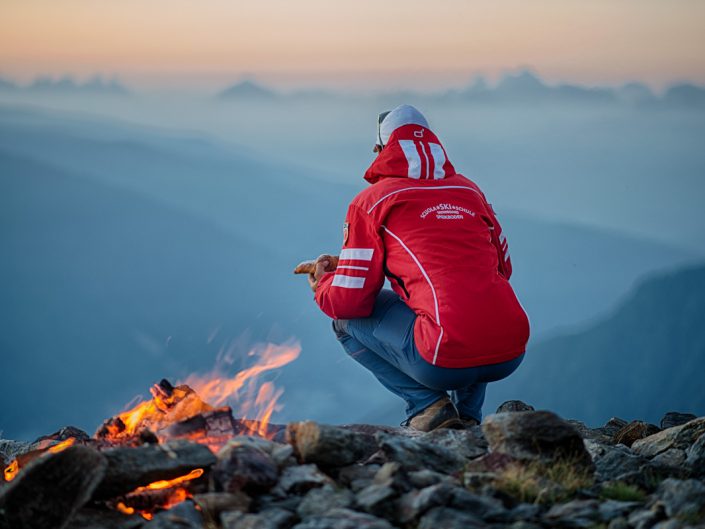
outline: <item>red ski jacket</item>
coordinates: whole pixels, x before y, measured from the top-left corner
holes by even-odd
[[[405,125],[394,131],[385,147],[363,176],[372,185],[358,194],[349,206],[344,227],[344,241],[337,270],[327,273],[320,279],[315,295],[316,302],[327,315],[336,319],[350,319],[370,316],[377,295],[387,277],[395,291],[417,315],[414,328],[415,343],[422,357],[429,363],[443,367],[459,368],[491,364],[511,360],[524,352],[529,336],[528,318],[508,281],[512,271],[507,244],[492,208],[477,185],[456,172],[439,140],[431,130],[418,125]]]

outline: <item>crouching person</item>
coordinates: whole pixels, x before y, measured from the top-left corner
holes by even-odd
[[[378,116],[376,158],[363,176],[371,185],[356,196],[348,208],[343,231],[345,237],[336,268],[330,256],[320,256],[309,279],[317,304],[331,319],[334,332],[347,353],[371,372],[386,388],[406,402],[407,427],[427,432],[437,428],[458,428],[480,423],[487,384],[508,377],[521,363],[529,336],[529,321],[509,282],[512,270],[507,243],[492,208],[477,184],[456,172],[442,145],[419,110],[405,104]],[[393,290],[382,288],[386,277]]]

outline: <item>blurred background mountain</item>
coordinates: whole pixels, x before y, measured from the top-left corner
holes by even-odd
[[[41,79],[26,84],[0,80],[0,348],[4,387],[0,401],[0,426],[5,437],[27,439],[70,423],[91,430],[162,376],[175,380],[210,368],[218,351],[231,349],[244,358],[253,342],[299,339],[303,351],[300,358],[280,372],[277,384],[284,386],[283,408],[274,421],[309,418],[326,422],[399,422],[403,406],[345,354],[331,332],[329,320],[317,309],[305,280],[290,273],[298,261],[340,249],[346,204],[366,185],[361,176],[371,161],[375,114],[405,101],[416,105],[428,116],[458,171],[478,182],[494,205],[507,233],[515,271],[512,282],[533,323],[526,363],[512,378],[490,386],[486,413],[503,400],[518,398],[595,425],[615,414],[654,421],[671,409],[705,414],[705,391],[693,375],[705,368],[703,260],[704,254],[705,89],[682,83],[658,93],[635,82],[617,88],[547,84],[531,71],[519,71],[493,85],[479,77],[465,89],[434,93],[349,94],[330,91],[279,92],[249,79],[208,95],[139,91],[112,80]]]

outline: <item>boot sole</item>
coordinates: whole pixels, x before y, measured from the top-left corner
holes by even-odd
[[[464,423],[460,419],[456,418],[452,418],[443,422],[429,431],[440,429],[465,429]]]

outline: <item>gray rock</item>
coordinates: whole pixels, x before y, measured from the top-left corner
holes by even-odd
[[[505,521],[509,519],[509,511],[505,509],[501,501],[493,497],[486,495],[479,495],[460,487],[453,487],[449,504],[450,507],[458,509],[465,512],[469,512],[478,517],[490,521]]]
[[[329,485],[323,487],[310,490],[304,497],[297,509],[297,514],[303,519],[312,516],[325,514],[329,510],[337,508],[350,508],[356,498],[353,493],[346,489],[339,489]]]
[[[636,455],[624,446],[613,446],[586,440],[585,445],[593,460],[596,472],[595,476],[598,481],[618,480],[625,474],[632,472],[639,472],[644,465],[649,461],[646,458]]]
[[[460,481],[452,476],[426,469],[423,469],[418,471],[412,471],[408,473],[408,478],[409,482],[413,488],[420,489],[443,482],[446,483],[458,485]]]
[[[683,524],[679,520],[675,519],[670,519],[658,523],[653,526],[652,529],[679,529],[683,527]]]
[[[221,522],[223,529],[289,529],[296,521],[296,516],[291,512],[287,510],[278,508],[272,508],[260,512],[256,514],[248,514],[237,512],[229,512],[221,514]]]
[[[157,513],[152,520],[143,526],[146,529],[202,529],[204,526],[204,521],[201,512],[197,510],[194,503],[187,500],[176,505],[168,510]]]
[[[451,499],[454,486],[447,484],[441,483],[424,488],[421,490],[414,490],[405,494],[400,500],[399,505],[399,512],[397,521],[403,524],[407,524],[415,520],[431,508],[434,507],[447,505]]]
[[[496,452],[491,452],[486,455],[468,462],[465,466],[465,470],[468,472],[482,473],[493,472],[500,472],[509,466],[521,462],[513,456],[504,453]]]
[[[622,517],[618,517],[610,521],[606,529],[628,529],[630,526],[626,518]]]
[[[272,459],[280,468],[297,463],[293,455],[294,451],[292,445],[272,441],[267,439],[255,436],[236,436],[225,445],[219,452],[219,458],[234,447],[241,446],[248,446],[260,449],[271,457]]]
[[[685,517],[690,518],[701,517],[705,522],[705,484],[695,479],[681,480],[670,478],[660,483],[653,497],[652,504],[653,506],[656,499],[663,505],[666,515],[670,517]]]
[[[277,493],[290,494],[302,494],[314,488],[321,487],[327,484],[333,485],[333,480],[329,477],[321,472],[315,464],[302,465],[289,467],[284,469],[275,488]]]
[[[553,413],[546,411],[532,411],[519,413],[503,413],[492,415],[486,418],[482,427],[491,451],[505,453],[522,460],[538,460],[546,462],[555,460],[560,458],[569,459],[579,466],[586,468],[592,468],[592,460],[585,448],[582,437],[573,427]]]
[[[544,516],[544,520],[548,521],[549,523],[559,525],[563,527],[588,528],[593,526],[600,517],[598,509],[599,504],[597,500],[575,500],[562,504],[553,505]]]
[[[672,448],[655,456],[651,461],[652,464],[663,467],[680,467],[686,462],[686,453],[684,449]]]
[[[520,520],[538,520],[541,513],[541,508],[539,505],[531,503],[519,503],[510,510],[508,515],[509,519]]]
[[[30,443],[10,440],[0,439],[0,458],[4,459],[5,463],[9,464],[13,460],[19,455],[26,453],[32,449]]]
[[[355,464],[339,469],[337,476],[337,481],[342,485],[352,490],[353,492],[357,492],[362,489],[371,484],[381,465],[373,464],[363,465],[359,464]]]
[[[689,413],[667,412],[663,417],[660,422],[660,426],[662,430],[665,429],[681,425],[691,421],[697,418],[697,416],[693,414]]]
[[[290,423],[287,427],[287,435],[300,460],[307,463],[315,463],[324,468],[346,466],[367,459],[377,450],[377,444],[373,435],[352,429],[329,425],[321,424],[311,421]]]
[[[465,464],[464,458],[445,448],[421,440],[379,433],[377,437],[380,448],[388,461],[397,462],[405,469],[409,471],[424,469],[450,474],[461,470]]]
[[[389,484],[378,484],[374,483],[359,492],[358,492],[355,499],[358,506],[363,510],[373,515],[392,520],[396,519],[397,511],[397,505],[396,500],[399,496],[399,491]]]
[[[629,447],[636,441],[644,438],[659,432],[659,428],[657,426],[641,421],[632,421],[614,434],[613,441],[616,444],[622,444]]]
[[[511,529],[541,529],[541,526],[527,521],[521,520],[515,522],[508,526]]]
[[[493,472],[465,472],[463,475],[463,480],[462,482],[464,486],[474,490],[480,489],[485,486],[494,483],[497,478],[497,474]]]
[[[243,443],[233,442],[218,453],[218,460],[213,469],[212,475],[216,491],[234,493],[240,491],[244,491],[248,493],[264,493],[276,484],[279,476],[279,467],[269,454],[265,450],[251,443]]]
[[[635,511],[630,514],[628,518],[628,524],[636,529],[648,529],[658,522],[663,520],[666,518],[665,514],[661,508],[655,509],[644,509]]]
[[[65,529],[137,529],[145,527],[143,518],[138,515],[128,516],[116,511],[107,511],[104,509],[88,508],[84,507],[76,513]],[[2,516],[0,514],[0,528],[7,529],[14,529],[3,524]],[[53,526],[52,529],[57,529]]]
[[[604,426],[596,429],[597,430],[604,435],[612,439],[616,433],[621,429],[629,423],[625,420],[618,417],[611,417]]]
[[[705,476],[705,434],[701,434],[695,443],[686,450],[686,465],[690,468],[692,475],[701,477]]]
[[[628,501],[607,500],[600,503],[599,508],[598,508],[600,519],[605,522],[608,522],[616,518],[623,518],[636,509],[640,507],[643,503]]]
[[[591,439],[600,441],[604,442],[609,441],[600,431],[591,429],[581,421],[571,419],[566,421],[569,424],[585,439]]]
[[[684,424],[663,430],[650,436],[635,442],[632,446],[632,450],[640,455],[651,458],[671,448],[686,449],[696,441],[705,431],[705,417],[701,417]]]
[[[286,495],[281,491],[273,490],[274,494],[266,494],[258,496],[253,499],[253,504],[250,510],[254,512],[261,512],[266,510],[278,508],[287,510],[293,513],[297,511],[298,507],[303,499],[303,496],[292,494]]]
[[[519,400],[510,400],[504,402],[497,408],[496,413],[514,412],[535,411],[534,407]]]
[[[476,426],[465,430],[458,430],[442,428],[426,433],[420,440],[445,448],[464,458],[473,459],[481,456],[487,453],[488,448],[488,444],[484,437],[480,426]]]
[[[246,512],[249,508],[251,502],[251,498],[242,492],[235,493],[213,492],[196,494],[193,499],[196,504],[209,522],[215,522],[220,519],[221,513],[227,511],[237,511]]]
[[[357,512],[347,509],[334,509],[324,514],[310,517],[295,526],[294,529],[393,529],[388,521],[373,516],[368,514]]]
[[[464,512],[460,510],[444,507],[436,507],[429,510],[421,519],[417,529],[465,529],[486,528],[487,524],[469,512]]]

